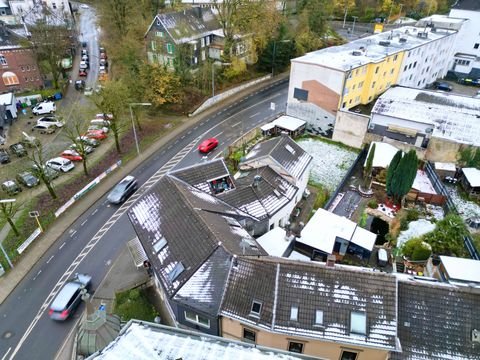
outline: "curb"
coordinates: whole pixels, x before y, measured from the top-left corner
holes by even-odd
[[[239,100],[247,94],[274,84],[282,82],[290,76],[288,72],[279,75],[275,78],[244,90],[234,95],[223,102],[212,107],[198,115],[191,117],[184,116],[181,124],[152,144],[139,155],[129,161],[124,165],[120,166],[118,170],[114,172],[85,196],[76,202],[76,206],[69,209],[62,214],[54,224],[43,234],[42,238],[30,245],[29,249],[23,257],[15,264],[15,268],[0,278],[0,303],[1,305],[10,294],[28,273],[31,269],[33,264],[36,264],[39,260],[65,231],[101,197],[110,190],[112,186],[122,179],[125,175],[133,170],[137,167],[145,160],[149,158],[163,146],[186,130],[205,118],[216,112],[218,108],[222,108],[229,104]]]

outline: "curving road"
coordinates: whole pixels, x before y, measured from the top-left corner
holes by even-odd
[[[277,114],[284,111],[287,97],[288,85],[287,80],[282,80],[237,102],[219,111],[212,116],[201,119],[188,130],[142,163],[132,174],[137,177],[142,186],[136,194],[120,207],[113,207],[106,202],[106,196],[101,198],[66,231],[40,260],[0,307],[0,359],[53,359],[67,336],[71,332],[80,312],[67,322],[60,323],[50,320],[47,313],[48,305],[68,277],[75,272],[86,272],[93,276],[93,288],[100,283],[126,242],[135,236],[133,229],[124,213],[133,202],[149,187],[168,171],[176,167],[190,165],[206,160],[196,150],[199,142],[205,138],[216,136],[220,143],[219,147],[205,158],[210,159],[222,152],[235,139],[245,132],[267,121]],[[272,102],[276,104],[274,111],[270,107]]]

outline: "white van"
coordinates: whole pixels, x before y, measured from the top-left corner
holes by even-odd
[[[380,248],[378,249],[377,258],[377,263],[379,267],[385,267],[388,263],[388,254],[386,250],[382,248]]]
[[[42,102],[38,104],[32,109],[32,113],[35,115],[40,115],[45,114],[52,113],[56,111],[56,105],[55,103],[50,101],[51,102],[46,101],[48,102]]]

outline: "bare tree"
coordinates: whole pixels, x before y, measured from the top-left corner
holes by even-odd
[[[16,236],[17,236],[21,235],[15,224],[13,220],[13,218],[18,211],[21,206],[22,205],[17,203],[13,201],[11,202],[0,202],[0,217],[6,220],[10,225]]]
[[[29,153],[28,157],[32,162],[32,173],[43,182],[46,186],[52,198],[55,199],[58,197],[53,187],[52,180],[52,173],[53,169],[48,169],[45,164],[45,160],[43,152],[42,144],[40,142],[36,142],[32,149],[31,153]]]
[[[82,129],[83,127],[80,121],[71,121],[69,126],[64,127],[64,136],[72,142],[74,146],[76,152],[82,157],[82,161],[83,169],[85,176],[88,176],[87,157],[88,150],[89,146],[85,142],[81,140],[82,133],[83,133]]]

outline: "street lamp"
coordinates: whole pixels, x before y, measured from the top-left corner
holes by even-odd
[[[273,46],[272,63],[272,79],[274,75],[275,58],[276,54],[276,45],[277,41],[275,39],[273,42]],[[277,42],[284,43],[291,42],[291,40],[287,39],[283,40],[281,40]]]
[[[129,106],[132,124],[133,132],[136,146],[137,154],[138,155],[140,155],[140,152],[138,140],[135,126],[134,121],[132,107],[135,106],[150,106],[153,104],[149,103],[129,103]]]
[[[355,23],[357,18],[359,17],[356,16],[352,16],[353,20],[352,30],[352,34],[354,34]]]
[[[3,247],[1,239],[0,241],[0,248],[4,255],[10,267],[13,269],[14,267],[7,253]],[[6,205],[4,204],[11,203],[12,203],[16,201],[16,199],[3,199],[1,200],[0,201],[0,205],[5,211],[6,209]]]

